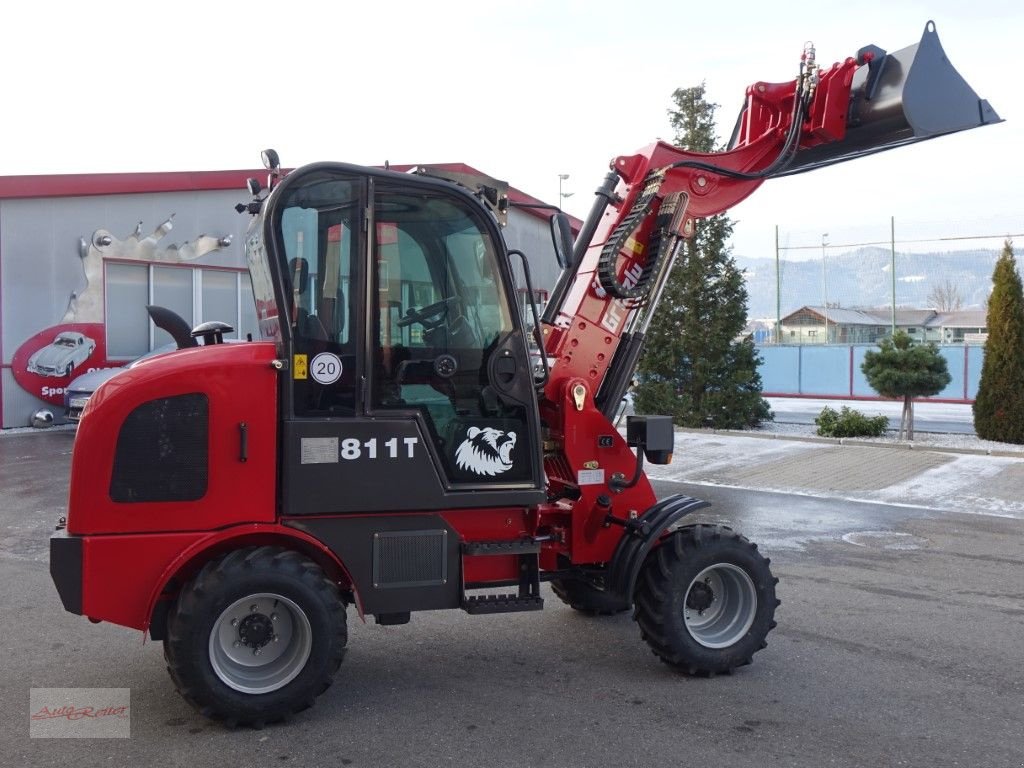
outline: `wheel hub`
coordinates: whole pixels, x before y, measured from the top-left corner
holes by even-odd
[[[259,649],[271,642],[274,636],[273,625],[271,618],[261,613],[246,616],[240,623],[238,629],[239,638],[243,645],[254,649]]]
[[[697,643],[707,648],[719,649],[729,647],[742,639],[753,624],[758,606],[757,592],[751,577],[743,568],[732,563],[722,562],[710,566],[702,570],[689,585],[683,609],[683,618],[686,629]]]
[[[212,626],[209,641],[209,659],[214,672],[221,681],[234,690],[251,694],[267,693],[282,688],[298,676],[305,666],[312,650],[313,634],[308,616],[294,600],[277,593],[264,592],[246,595],[228,606]]]
[[[688,608],[702,613],[712,605],[715,599],[715,594],[713,590],[707,582],[697,582],[691,588],[687,597],[686,604]]]

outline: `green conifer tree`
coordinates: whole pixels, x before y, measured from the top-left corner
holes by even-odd
[[[645,347],[638,370],[639,382],[634,395],[637,412],[669,414],[680,426],[753,427],[772,416],[768,404],[761,396],[761,381],[757,368],[760,361],[751,338],[741,338],[747,319],[747,293],[743,277],[726,243],[732,232],[732,222],[724,214],[697,221],[693,236],[683,243],[648,332]],[[703,82],[700,86],[676,90],[672,96],[674,108],[669,111],[670,122],[675,132],[675,143],[692,151],[709,152],[717,150],[714,117],[717,105],[707,102]]]
[[[993,288],[988,302],[987,323],[988,336],[984,350],[984,358],[978,392],[973,407],[975,431],[980,438],[1024,445],[1024,296],[1011,242],[1007,240],[993,272]]]

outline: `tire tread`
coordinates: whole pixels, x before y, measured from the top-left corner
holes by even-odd
[[[712,677],[716,674],[731,674],[735,668],[749,664],[753,654],[767,646],[765,636],[776,627],[774,612],[780,601],[775,598],[775,584],[779,581],[771,575],[767,560],[746,537],[723,525],[698,524],[677,529],[649,554],[640,572],[634,597],[634,619],[640,628],[642,638],[661,661],[687,675]],[[682,609],[672,599],[678,593],[677,584],[692,559],[714,557],[716,552],[741,551],[750,562],[756,563],[758,573],[752,575],[758,596],[757,616],[747,635],[726,649],[702,649],[688,637],[679,637],[687,631],[675,632],[671,612]]]
[[[316,697],[328,689],[344,658],[348,638],[345,606],[336,584],[328,579],[320,567],[296,551],[272,546],[259,546],[239,549],[206,563],[182,591],[169,617],[167,637],[163,643],[168,672],[181,697],[206,718],[220,721],[228,728],[246,726],[258,729],[269,723],[282,721],[312,706]],[[266,711],[254,712],[220,699],[202,683],[190,651],[190,632],[198,619],[204,616],[204,603],[211,595],[217,595],[242,575],[248,576],[261,569],[269,573],[286,575],[299,579],[331,613],[335,627],[326,664],[315,681],[311,681],[309,689],[290,700],[284,700]]]

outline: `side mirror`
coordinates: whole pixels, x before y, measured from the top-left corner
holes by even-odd
[[[556,260],[560,268],[564,270],[570,267],[573,250],[573,236],[568,216],[561,212],[552,215],[549,221]]]

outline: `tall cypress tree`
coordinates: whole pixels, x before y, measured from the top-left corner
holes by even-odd
[[[1011,242],[1007,240],[993,272],[993,288],[988,302],[987,323],[988,336],[984,350],[984,358],[977,396],[973,407],[975,430],[980,438],[1024,445],[1024,315],[1024,295]]]
[[[772,417],[768,403],[761,397],[761,381],[757,368],[760,361],[751,338],[741,338],[747,319],[747,293],[744,280],[727,245],[733,226],[729,218],[723,214],[697,221],[693,236],[683,243],[648,332],[645,347],[638,369],[639,381],[635,394],[637,412],[670,414],[679,425],[730,428],[752,427]],[[675,131],[675,144],[696,152],[715,152],[717,143],[713,118],[718,105],[707,102],[704,85],[676,90],[672,96],[674,108],[669,110],[670,123]]]

